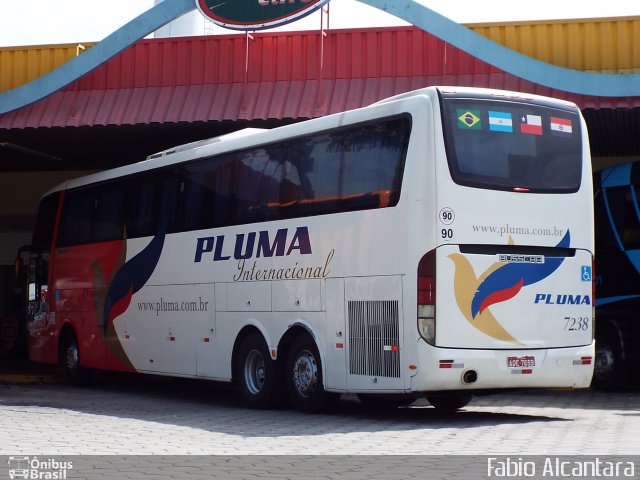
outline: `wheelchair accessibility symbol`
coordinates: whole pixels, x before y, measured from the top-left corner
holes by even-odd
[[[592,267],[590,266],[582,266],[581,269],[581,277],[582,281],[587,282],[593,281],[592,280]]]

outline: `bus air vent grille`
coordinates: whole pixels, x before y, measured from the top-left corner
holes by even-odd
[[[398,301],[348,301],[349,332],[349,354],[350,374],[400,378],[399,325]]]

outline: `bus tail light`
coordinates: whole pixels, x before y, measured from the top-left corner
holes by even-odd
[[[436,292],[436,251],[432,250],[422,257],[418,265],[417,306],[418,327],[419,333],[424,340],[431,345],[435,345],[435,333],[436,329],[435,316]]]

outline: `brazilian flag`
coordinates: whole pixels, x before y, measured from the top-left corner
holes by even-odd
[[[480,117],[480,111],[476,110],[459,109],[458,108],[456,112],[458,120],[458,128],[468,130],[482,130],[482,125]]]

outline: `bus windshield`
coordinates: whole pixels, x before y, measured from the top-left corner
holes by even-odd
[[[574,111],[524,103],[462,98],[444,98],[443,123],[448,160],[452,177],[455,182],[462,185],[488,189],[544,193],[574,193],[580,188],[582,148],[579,116]]]

